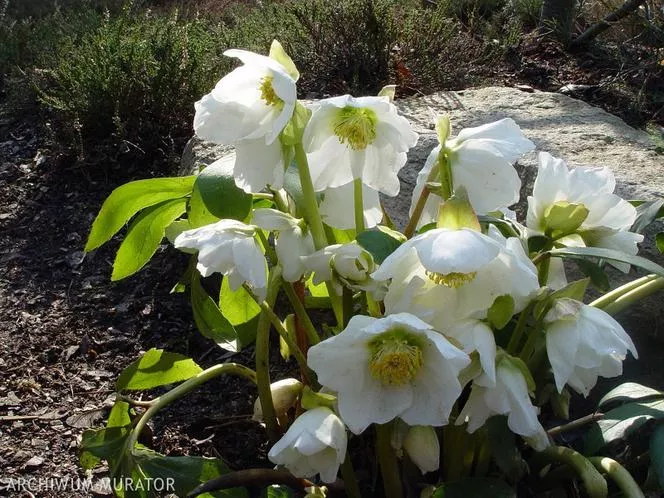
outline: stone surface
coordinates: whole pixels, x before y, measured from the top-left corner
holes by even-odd
[[[436,144],[435,132],[431,129],[432,115],[446,112],[450,114],[454,135],[462,128],[481,124],[507,117],[513,118],[532,141],[542,150],[565,159],[570,165],[607,166],[614,171],[617,181],[616,192],[624,198],[649,200],[664,197],[664,156],[655,152],[655,147],[648,135],[627,125],[620,119],[584,102],[561,94],[542,92],[526,92],[515,88],[489,87],[455,92],[443,92],[421,97],[395,101],[401,113],[407,117],[420,135],[419,143],[409,154],[408,163],[399,174],[402,186],[398,198],[384,199],[387,211],[400,229],[406,224],[411,194],[417,175],[430,151]],[[661,294],[623,314],[623,321],[653,336],[664,338],[664,303]],[[194,170],[193,165],[208,164],[232,149],[226,147],[220,148],[192,139],[185,154],[187,159],[183,161],[183,173]],[[536,151],[523,157],[517,166],[523,181],[522,200],[517,207],[520,221],[525,218],[526,196],[531,192],[536,172]],[[661,221],[648,229],[640,254],[663,264],[664,260],[654,246],[654,233],[664,230]],[[616,272],[611,272],[612,284],[618,285],[643,273],[632,271],[628,277]]]

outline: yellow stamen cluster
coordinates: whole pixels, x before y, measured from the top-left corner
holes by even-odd
[[[423,353],[418,339],[398,330],[396,333],[388,332],[379,336],[370,343],[371,356],[369,360],[369,369],[373,377],[388,386],[399,386],[409,383],[415,376],[423,365]]]
[[[374,141],[376,136],[377,115],[372,109],[347,106],[340,109],[334,118],[332,127],[334,133],[342,144],[346,144],[354,150],[360,150],[364,149]]]
[[[477,272],[464,273],[454,272],[446,274],[442,274],[426,270],[425,273],[434,283],[448,287],[457,288],[473,280],[476,276]]]
[[[261,98],[267,105],[273,106],[277,106],[283,104],[283,100],[277,96],[272,84],[273,78],[272,76],[265,76],[260,80],[261,82],[260,86]]]

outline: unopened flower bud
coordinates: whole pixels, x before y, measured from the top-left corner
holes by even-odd
[[[423,474],[437,470],[440,464],[439,458],[440,454],[440,448],[439,441],[434,428],[430,426],[412,426],[408,432],[403,443],[403,447],[410,458],[418,467]]]
[[[302,383],[296,379],[292,378],[287,378],[272,383],[270,387],[274,406],[277,417],[283,418],[290,409],[294,407],[301,392],[303,387]],[[260,398],[257,398],[254,404],[254,411],[253,420],[263,422],[263,410],[260,402]]]

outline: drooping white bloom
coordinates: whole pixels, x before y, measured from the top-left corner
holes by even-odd
[[[294,407],[303,388],[303,384],[299,380],[292,378],[287,378],[269,384],[274,407],[277,417],[284,417],[290,409]],[[260,398],[256,398],[254,405],[254,412],[252,420],[262,422],[263,420],[263,412]]]
[[[354,207],[354,186],[352,182],[337,188],[329,188],[324,191],[324,198],[319,207],[322,220],[328,225],[342,230],[355,228]],[[382,221],[383,215],[380,202],[379,195],[377,191],[363,184],[363,207],[365,228],[371,228],[377,225]]]
[[[274,230],[279,232],[275,245],[276,252],[283,270],[283,277],[286,281],[293,282],[299,281],[305,271],[301,257],[309,255],[315,251],[311,234],[302,220],[276,210],[267,208],[260,208],[253,211],[253,222],[258,226],[267,230]]]
[[[456,421],[456,426],[468,422],[467,431],[472,433],[485,424],[487,419],[495,415],[506,415],[509,428],[515,433],[524,436],[530,445],[539,452],[549,445],[548,437],[538,418],[538,409],[532,404],[529,393],[533,391],[535,387],[533,380],[524,364],[518,365],[519,359],[503,356],[496,365],[496,378],[494,383],[484,374],[474,380],[470,395]]]
[[[417,143],[418,136],[412,129],[408,121],[397,113],[396,107],[390,102],[388,97],[367,97],[353,98],[349,94],[319,101],[314,109],[310,120],[305,129],[303,143],[308,159],[315,190],[320,191],[349,184],[355,179],[360,179],[367,186],[391,196],[397,195],[400,187],[397,172],[406,164],[406,152]]]
[[[317,374],[321,384],[337,393],[340,416],[352,432],[359,434],[372,423],[382,424],[399,417],[408,424],[440,426],[446,424],[452,407],[462,390],[458,377],[460,371],[470,363],[469,357],[423,321],[407,313],[401,313],[378,318],[357,315],[352,317],[347,326],[342,332],[310,348],[308,354],[308,364]]]
[[[520,241],[513,237],[501,242],[479,232],[468,229],[453,230],[441,228],[430,230],[407,241],[386,258],[372,277],[384,281],[391,279],[384,301],[387,313],[409,312],[432,324],[436,329],[444,332],[454,323],[467,318],[483,319],[497,297],[509,294],[515,301],[515,313],[523,309],[539,288],[536,270],[523,251]]]
[[[410,215],[428,181],[440,181],[439,171],[439,160],[448,160],[454,190],[464,186],[473,209],[479,214],[502,209],[515,203],[519,200],[521,181],[512,164],[522,155],[534,149],[535,145],[525,137],[516,123],[510,117],[474,128],[463,129],[456,138],[448,140],[434,148],[429,155],[423,168],[419,173],[412,197]],[[430,194],[417,227],[436,221],[441,200],[437,194]]]
[[[469,354],[475,351],[478,353],[482,370],[491,381],[495,381],[495,362],[497,349],[493,331],[484,321],[473,319],[465,319],[456,322],[444,330],[444,335],[457,341],[462,347],[463,351]]]
[[[564,298],[556,301],[553,307],[545,317],[547,354],[552,367],[557,388],[559,393],[567,383],[585,397],[595,385],[599,376],[606,377],[614,377],[622,374],[622,364],[629,350],[635,358],[639,358],[635,346],[629,336],[615,319],[605,312],[599,309],[568,298]]]
[[[377,299],[383,296],[384,288],[383,283],[374,279],[370,275],[377,268],[370,253],[355,242],[344,244],[337,244],[326,247],[310,255],[301,258],[302,264],[307,271],[313,272],[313,283],[317,285],[330,280],[340,292],[343,284],[354,290],[363,290],[373,293]]]
[[[190,230],[186,230],[176,237],[173,245],[177,248],[194,249],[198,251],[197,270],[205,277],[217,272],[226,276],[229,280],[230,288],[235,291],[245,282],[249,284],[261,299],[265,298],[267,282],[267,263],[260,247],[254,237],[255,227],[230,219],[224,219],[212,224]]]
[[[285,466],[294,476],[302,478],[310,478],[319,473],[323,482],[331,483],[335,481],[339,468],[345,457],[347,445],[347,436],[343,422],[329,408],[319,407],[305,412],[296,419],[286,433],[269,451],[268,457],[273,463]]]
[[[258,192],[268,184],[276,188],[282,187],[284,167],[280,144],[277,138],[292,117],[297,99],[296,90],[296,80],[282,64],[271,58],[243,50],[227,50],[224,55],[240,59],[243,64],[221,79],[212,91],[195,104],[194,130],[198,136],[211,142],[236,146],[236,157],[234,169],[236,184],[247,192]]]
[[[417,466],[423,474],[437,470],[440,465],[440,444],[434,428],[430,426],[414,426],[409,428],[403,442],[403,447],[410,458]]]
[[[629,231],[636,218],[636,209],[628,202],[613,193],[615,188],[615,177],[610,169],[581,167],[570,169],[564,161],[543,152],[539,154],[539,167],[533,190],[533,195],[528,197],[527,227],[533,230],[548,234],[561,235],[568,233],[578,233],[585,245],[613,249],[634,255],[638,252],[637,244],[643,240],[643,236]],[[629,269],[629,264],[610,261],[612,265],[626,273]]]

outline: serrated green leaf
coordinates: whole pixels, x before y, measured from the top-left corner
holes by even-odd
[[[227,465],[221,459],[186,456],[171,457],[165,456],[142,446],[138,444],[132,453],[136,465],[140,468],[142,474],[151,479],[159,479],[164,483],[171,483],[172,487],[166,491],[184,497],[199,485],[229,472]],[[228,498],[246,498],[248,494],[245,488],[234,488],[198,495],[199,498],[223,497]]]
[[[225,158],[213,163],[205,168],[197,177],[194,188],[199,193],[203,203],[210,214],[220,219],[225,219],[229,218],[241,221],[247,217],[252,207],[252,196],[236,186],[233,174],[233,161]]]
[[[83,432],[81,444],[81,449],[80,464],[86,470],[92,469],[102,460],[106,460],[110,465],[118,462],[122,455],[123,449],[131,430],[131,426],[115,427],[94,430],[87,430]]]
[[[515,302],[511,295],[501,295],[496,298],[487,313],[487,318],[494,328],[499,330],[504,328],[509,322],[514,314],[515,308]]]
[[[360,233],[357,237],[358,244],[368,251],[373,256],[374,260],[377,264],[380,264],[404,242],[386,232],[378,229],[371,229]]]
[[[595,453],[610,442],[627,437],[648,421],[653,419],[658,420],[664,419],[664,398],[655,401],[645,402],[647,401],[624,404],[605,413],[603,418],[594,423],[586,434],[584,440],[584,453],[590,455]]]
[[[659,484],[661,490],[664,490],[664,425],[660,424],[653,433],[650,440],[650,451],[651,467],[657,476]]]
[[[153,348],[148,351],[140,358],[124,369],[116,383],[116,390],[143,390],[184,381],[200,373],[202,369],[191,359],[180,354]]]
[[[516,492],[505,482],[497,479],[485,478],[474,478],[461,481],[445,483],[436,489],[431,498],[461,498],[480,497],[503,498],[516,498]]]
[[[633,382],[626,382],[615,387],[602,397],[597,405],[597,409],[601,411],[606,409],[612,404],[617,404],[621,403],[638,401],[660,397],[664,397],[664,392]]]
[[[664,268],[661,266],[643,257],[627,254],[617,250],[595,247],[569,247],[553,249],[549,253],[553,257],[576,259],[597,258],[624,262],[644,269],[651,273],[664,276]]]
[[[200,333],[204,336],[212,340],[225,350],[235,352],[239,351],[238,335],[235,329],[224,316],[215,301],[209,295],[202,286],[199,272],[194,272],[192,276],[191,285],[191,297],[192,309],[195,322]]]
[[[131,418],[129,412],[130,407],[128,403],[120,400],[116,400],[110,413],[108,417],[106,426],[107,428],[127,426],[131,424]]]
[[[166,228],[186,211],[186,199],[175,199],[153,206],[142,211],[130,225],[126,235],[118,250],[114,262],[111,280],[116,281],[127,277],[139,271],[153,256],[164,237]]]
[[[185,197],[191,193],[196,177],[191,175],[186,177],[160,178],[134,181],[121,186],[115,189],[104,202],[100,211],[93,223],[85,248],[86,253],[102,245],[109,240],[138,212],[148,207],[170,200]]]
[[[527,464],[523,459],[517,445],[517,440],[515,434],[508,428],[506,416],[498,415],[489,418],[485,425],[488,432],[488,443],[494,460],[502,472],[512,481],[516,482],[524,475],[527,470]]]

